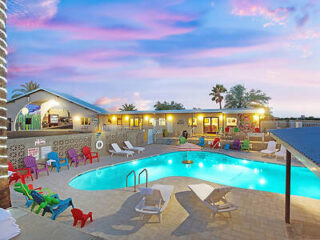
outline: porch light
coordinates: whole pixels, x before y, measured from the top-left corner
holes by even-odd
[[[170,114],[167,119],[169,120],[167,121],[172,121],[173,118]]]
[[[116,120],[116,116],[113,116],[112,119],[114,122]]]
[[[28,108],[24,107],[24,109],[23,107],[21,111],[23,115],[27,115],[29,112]]]
[[[128,121],[129,120],[129,116],[125,116],[125,120]]]
[[[259,108],[259,113],[262,115],[264,115],[265,111],[262,107],[260,110]]]
[[[223,119],[223,117],[222,113],[219,117],[220,121],[224,120]]]
[[[201,122],[203,120],[203,116],[201,115],[199,115],[198,118]]]
[[[79,116],[75,116],[74,119],[74,121],[80,121],[80,117]]]
[[[253,116],[255,121],[259,121],[259,115],[255,115]]]
[[[149,116],[145,116],[144,120],[145,118],[145,121],[147,121],[149,120]]]

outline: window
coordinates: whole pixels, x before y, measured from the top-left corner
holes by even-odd
[[[237,126],[237,118],[231,117],[227,117],[226,120],[226,125],[229,126]]]
[[[90,118],[86,118],[82,117],[81,120],[81,125],[90,125],[91,123],[91,119]]]
[[[165,118],[159,118],[159,126],[165,126],[166,125],[166,121]]]
[[[197,118],[189,118],[188,124],[190,128],[191,127],[193,126],[194,127],[198,126],[197,125]]]
[[[156,124],[155,120],[156,119],[152,118],[150,119],[149,120],[149,126],[155,126]]]
[[[130,127],[134,127],[132,126],[137,127],[138,127],[142,125],[142,120],[144,119],[140,118],[131,118],[130,121]]]
[[[122,125],[122,118],[117,118],[117,125]]]

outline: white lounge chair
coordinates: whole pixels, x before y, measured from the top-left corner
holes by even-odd
[[[267,149],[261,150],[262,155],[272,156],[276,151],[276,142],[274,141],[269,141],[268,144]]]
[[[159,221],[161,224],[161,215],[167,206],[173,191],[174,186],[169,185],[165,185],[157,184],[149,188],[143,188],[145,187],[140,188],[140,193],[143,197],[136,207],[135,208],[136,211],[140,213],[141,220],[144,214],[154,215],[158,215]]]
[[[233,189],[230,187],[221,187],[215,188],[207,184],[195,184],[193,185],[188,185],[189,189],[201,200],[203,204],[209,208],[212,212],[212,216],[215,217],[215,214],[218,213],[228,212],[230,217],[231,217],[231,211],[236,210],[237,210],[237,206],[227,201],[226,196],[226,194],[230,192]]]
[[[133,145],[129,142],[131,141],[124,141],[124,142],[126,146],[126,147],[123,148],[125,149],[135,151],[137,151],[139,153],[145,150],[145,148],[141,147],[133,147]]]
[[[123,155],[127,155],[127,159],[129,155],[130,156],[133,156],[134,152],[133,151],[123,150],[119,147],[117,143],[114,143],[110,145],[113,147],[113,150],[109,150],[109,151],[111,154],[112,157],[115,154]]]
[[[286,149],[282,144],[279,151],[275,153],[276,158],[280,157],[281,158],[285,159],[286,157]]]

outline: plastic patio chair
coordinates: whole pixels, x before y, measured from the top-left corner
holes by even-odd
[[[211,145],[210,146],[211,148],[218,149],[220,146],[220,138],[215,138]]]
[[[179,144],[185,144],[187,141],[185,137],[180,137],[179,142]]]
[[[234,139],[233,143],[231,147],[231,149],[238,150],[242,149],[241,148],[240,144],[240,140],[238,139]]]
[[[200,137],[199,140],[200,141],[196,144],[203,147],[205,147],[205,138],[204,137]]]
[[[51,167],[51,172],[54,167],[58,168],[57,169],[57,172],[60,172],[60,168],[64,166],[68,166],[67,167],[69,171],[69,166],[68,159],[66,158],[59,158],[58,153],[56,152],[51,152],[48,154],[48,158],[51,160],[55,160],[55,162],[52,162]]]
[[[73,226],[76,226],[78,221],[81,221],[81,228],[84,227],[85,224],[88,219],[90,218],[91,223],[93,221],[92,216],[92,212],[87,213],[89,214],[84,214],[81,210],[77,208],[74,208],[71,210],[74,220]]]
[[[250,141],[247,139],[245,139],[243,143],[241,145],[241,150],[251,151],[250,150]]]
[[[237,127],[234,128],[234,133],[237,133],[235,134],[239,133],[239,128]]]
[[[31,177],[32,181],[33,181],[33,177],[30,168],[22,168],[16,169],[14,168],[12,163],[10,162],[8,162],[8,171],[14,172],[13,173],[9,179],[9,186],[12,181],[13,181],[17,182],[20,178],[21,182],[21,183],[25,184],[26,183],[25,180],[27,177]],[[27,173],[22,174],[22,170],[23,172],[27,171]]]
[[[76,150],[72,148],[67,151],[68,152],[69,160],[71,160],[70,165],[71,167],[72,163],[75,163],[76,168],[77,167],[79,163],[80,162],[84,162],[84,166],[86,164],[86,160],[87,160],[85,155],[80,156],[80,155],[77,154]]]
[[[30,168],[31,170],[35,175],[36,179],[38,179],[38,176],[40,172],[46,171],[48,176],[49,174],[47,163],[37,163],[35,158],[31,156],[28,156],[24,158],[24,162],[27,168]],[[43,166],[43,168],[38,168],[38,164],[39,165]]]
[[[93,161],[93,159],[97,159],[98,163],[99,161],[99,159],[98,152],[91,152],[91,151],[90,147],[86,146],[85,145],[82,149],[83,154],[85,155],[86,159],[89,159],[91,164]]]

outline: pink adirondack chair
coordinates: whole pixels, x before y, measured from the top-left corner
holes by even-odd
[[[38,174],[41,172],[46,171],[48,176],[49,174],[47,163],[37,163],[35,158],[31,156],[28,156],[24,158],[24,162],[27,168],[30,168],[31,170],[35,175],[36,179],[38,179]],[[38,168],[39,165],[43,166],[42,168]]]
[[[71,167],[72,163],[75,163],[76,168],[77,167],[79,163],[80,162],[84,162],[84,166],[86,164],[86,160],[87,160],[85,155],[81,155],[81,156],[77,154],[76,150],[72,148],[72,149],[67,150],[70,161],[70,165]]]

